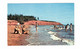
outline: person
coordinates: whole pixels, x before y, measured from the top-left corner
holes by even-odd
[[[17,33],[18,34],[19,33],[18,28],[18,26],[15,26],[14,33],[14,34]]]
[[[37,31],[38,23],[36,22],[35,26],[36,30],[37,33]]]
[[[58,28],[56,27],[58,26],[54,25],[54,29]]]
[[[72,22],[70,25],[70,32],[72,32]]]
[[[21,27],[23,27],[19,24],[21,23],[17,23],[18,29],[17,29],[19,32],[19,34],[23,34],[21,32]]]
[[[24,34],[25,30],[24,26],[25,27],[24,25],[22,28],[22,34]]]
[[[16,25],[14,31],[14,35],[16,33],[17,34],[21,34],[21,29],[20,25]]]
[[[62,27],[58,27],[59,31],[60,30],[64,29]]]
[[[68,23],[65,27],[65,28],[66,33],[69,28],[69,25]]]

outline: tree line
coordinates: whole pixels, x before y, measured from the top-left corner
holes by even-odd
[[[21,24],[23,24],[25,21],[36,20],[36,17],[32,16],[25,16],[21,14],[20,15],[16,14],[15,15],[9,14],[7,18],[9,19],[7,20],[16,20]]]

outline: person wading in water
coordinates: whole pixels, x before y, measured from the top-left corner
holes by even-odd
[[[70,32],[72,32],[72,22],[70,25]]]
[[[69,25],[68,23],[65,27],[65,28],[66,33],[69,28]]]
[[[37,29],[38,26],[38,23],[36,21],[35,27],[36,29],[36,33],[37,31],[38,27]]]

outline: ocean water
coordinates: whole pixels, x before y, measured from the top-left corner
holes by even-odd
[[[39,26],[38,27],[38,32],[36,32],[35,26],[32,25],[30,29],[30,33],[32,34],[29,39],[25,39],[31,44],[28,45],[73,45],[74,43],[74,27],[73,25],[73,29],[71,33],[69,29],[66,33],[64,28],[62,29],[55,29],[54,31],[54,26],[52,25],[45,25],[41,26],[43,25]]]

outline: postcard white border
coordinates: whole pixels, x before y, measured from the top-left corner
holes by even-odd
[[[80,46],[80,21],[79,23],[80,19],[80,2],[79,4],[80,1],[78,0],[74,1],[76,0],[0,0],[0,21],[1,19],[0,24],[0,49],[36,49],[34,48],[43,49],[72,49],[70,48],[75,49],[79,49],[80,48],[79,44]],[[60,45],[46,46],[8,46],[7,43],[7,4],[10,3],[74,3],[75,4],[74,9],[75,9],[74,11],[74,15],[75,19],[74,20],[75,24],[74,22],[75,26],[75,45],[70,45],[72,46],[67,45],[69,46],[65,45]]]

